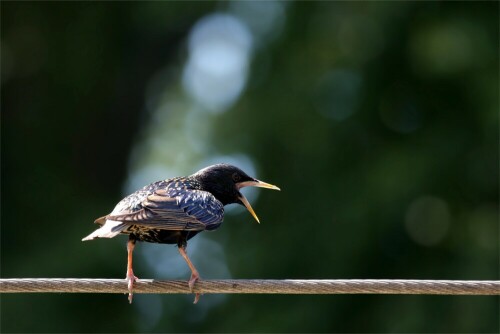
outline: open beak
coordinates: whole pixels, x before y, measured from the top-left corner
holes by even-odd
[[[280,191],[280,188],[274,185],[270,184],[257,180],[253,180],[251,181],[246,181],[236,184],[238,190],[244,187],[251,186],[264,188],[276,190]],[[260,222],[258,218],[250,204],[244,195],[240,193],[239,199],[255,219],[260,225]]]

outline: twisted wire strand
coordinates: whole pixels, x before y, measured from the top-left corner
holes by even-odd
[[[358,279],[318,280],[293,280],[289,279],[281,280],[231,280],[198,280],[192,292],[185,280],[162,280],[140,279],[134,285],[134,293],[148,293],[183,294],[194,293],[213,294],[217,293],[232,294],[414,294],[437,295],[500,295],[500,281],[469,281],[447,280],[362,280]],[[126,279],[79,279],[47,278],[24,278],[20,279],[0,279],[0,293],[128,293]]]

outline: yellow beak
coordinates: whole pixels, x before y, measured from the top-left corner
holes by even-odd
[[[274,185],[270,184],[258,180],[254,180],[252,181],[247,181],[239,183],[236,185],[238,189],[240,189],[244,187],[251,186],[264,188],[276,190],[280,191],[280,188]],[[256,214],[248,201],[244,195],[240,194],[239,199],[259,224],[260,224],[260,222]]]

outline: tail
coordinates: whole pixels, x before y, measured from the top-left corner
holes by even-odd
[[[98,229],[86,237],[82,239],[82,241],[86,241],[95,239],[96,238],[110,238],[114,237],[119,234],[126,228],[127,224],[123,223],[124,222],[110,220],[106,220],[104,224]]]

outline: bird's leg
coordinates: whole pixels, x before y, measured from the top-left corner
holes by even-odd
[[[186,252],[186,247],[185,243],[183,244],[179,244],[178,247],[179,252],[187,263],[192,272],[188,284],[191,291],[192,293],[194,286],[195,282],[200,278],[200,276],[197,270],[189,258]],[[195,295],[195,299],[193,303],[196,304],[199,300],[200,295],[201,294],[197,293]]]
[[[134,275],[132,265],[132,254],[135,246],[136,240],[132,235],[129,235],[129,239],[127,245],[128,258],[127,267],[126,280],[128,284],[129,295],[128,297],[129,303],[132,303],[133,293],[133,283],[139,279]]]

